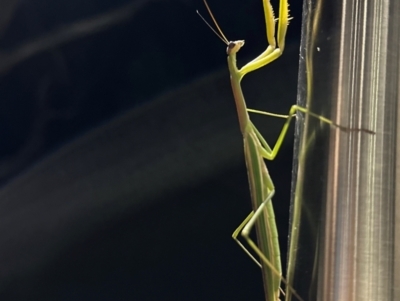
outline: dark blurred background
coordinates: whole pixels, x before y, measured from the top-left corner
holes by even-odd
[[[251,210],[242,139],[239,130],[226,64],[225,46],[196,15],[196,8],[209,20],[203,1],[197,0],[169,0],[102,1],[84,0],[35,1],[7,0],[0,4],[0,300],[263,300],[263,287],[260,270],[239,248],[230,235]],[[301,1],[292,1],[290,8],[293,19],[289,27],[284,55],[271,65],[246,77],[243,82],[245,96],[250,107],[285,114],[296,100],[301,18]],[[267,48],[261,0],[209,1],[209,5],[228,39],[246,39],[246,44],[237,57],[240,66]],[[286,254],[293,140],[290,134],[275,162],[267,162],[277,192],[274,202],[280,235],[283,260]],[[283,121],[255,115],[257,126],[273,145]],[[277,14],[279,1],[271,1]]]

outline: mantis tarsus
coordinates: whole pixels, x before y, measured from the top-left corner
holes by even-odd
[[[244,40],[228,41],[213,16],[205,0],[206,7],[217,28],[218,32],[211,28],[227,46],[228,64],[233,92],[237,110],[240,128],[243,136],[245,160],[247,168],[253,211],[234,232],[232,236],[251,258],[262,267],[266,290],[266,297],[268,301],[278,301],[281,294],[281,282],[285,283],[287,288],[299,300],[303,300],[282,276],[279,244],[274,212],[271,200],[275,192],[274,185],[263,159],[274,160],[280,148],[288,130],[291,121],[297,111],[308,114],[336,128],[346,131],[354,130],[339,125],[324,117],[313,113],[302,107],[295,105],[291,107],[288,115],[282,115],[248,109],[246,105],[241,86],[241,81],[245,75],[266,65],[277,59],[283,52],[285,44],[285,37],[290,18],[287,0],[280,0],[277,33],[275,37],[275,19],[272,7],[269,0],[263,0],[267,40],[269,45],[263,53],[239,69],[236,63],[236,54],[244,44]],[[248,112],[259,113],[286,119],[280,134],[272,149],[251,121]],[[240,232],[246,242],[260,259],[260,264],[237,238]],[[255,223],[256,225],[259,246],[248,236]],[[372,132],[367,130],[353,129],[357,131]]]

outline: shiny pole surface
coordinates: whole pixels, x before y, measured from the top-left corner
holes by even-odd
[[[372,130],[377,133],[373,135],[363,132],[346,132],[331,128],[307,115],[298,123],[299,139],[296,162],[297,180],[295,188],[288,269],[288,280],[305,300],[340,301],[347,300],[382,301],[400,300],[400,255],[399,246],[400,200],[400,162],[399,115],[400,85],[400,0],[340,0],[336,1],[306,0],[304,4],[303,29],[300,65],[299,103],[308,107],[314,112],[330,118],[335,122],[346,127]]]

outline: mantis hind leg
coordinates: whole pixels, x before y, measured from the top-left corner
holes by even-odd
[[[248,223],[254,215],[254,214],[253,210],[238,227],[234,232],[233,231],[232,237],[235,241],[250,258],[261,268],[262,266],[261,264],[251,253],[241,242],[238,238],[238,236],[242,231],[243,229]]]
[[[275,267],[271,261],[265,255],[257,245],[250,237],[250,233],[255,224],[260,217],[265,211],[268,204],[272,199],[275,193],[275,190],[271,190],[271,191],[267,197],[263,202],[257,209],[257,210],[250,213],[234,232],[232,236],[234,239],[250,258],[260,267],[264,266],[272,271],[273,274],[281,280],[292,293],[298,300],[303,301],[296,291],[286,280],[282,275],[279,268]],[[246,242],[259,258],[263,265],[254,257],[251,253],[238,239],[239,232]],[[275,292],[276,300],[279,300],[279,295],[282,290],[280,287],[279,291]]]
[[[241,242],[238,238],[239,232],[253,250],[257,253],[258,248],[253,248],[254,243],[249,236],[250,231],[257,219],[266,207],[266,206],[271,200],[275,193],[275,189],[272,183],[271,179],[268,179],[266,186],[270,192],[264,202],[259,206],[255,212],[253,211],[248,215],[233,233],[232,237],[250,258],[260,267],[262,267],[262,265]],[[276,275],[280,277],[282,273],[275,268],[271,267],[276,270]],[[267,258],[267,265],[274,266]],[[261,258],[260,254],[256,254]],[[273,216],[273,210],[271,207]],[[274,239],[272,236],[270,239]],[[264,255],[261,256],[265,257]],[[276,237],[277,240],[277,234]]]
[[[272,301],[279,300],[279,292],[283,292],[280,286],[280,281],[282,277],[280,262],[280,254],[278,259],[279,263],[277,268],[263,253],[257,246],[257,244],[251,239],[250,234],[253,227],[260,215],[266,210],[266,206],[271,208],[268,215],[270,218],[272,213],[272,218],[271,223],[275,225],[275,220],[273,211],[272,206],[270,202],[275,193],[275,189],[269,176],[267,176],[268,178],[265,184],[268,190],[270,191],[267,197],[256,210],[251,212],[239,226],[232,235],[233,238],[244,251],[259,267],[272,271],[272,273],[275,277],[276,285],[272,285],[269,282],[268,287],[274,287],[277,289],[273,293]],[[263,264],[260,263],[255,257],[238,238],[239,234],[244,238],[246,242],[250,247],[257,255],[260,259]],[[272,244],[277,241],[276,226],[275,229],[275,235],[271,235],[268,237],[269,245],[273,240]],[[268,300],[272,299],[269,296]],[[279,252],[279,246],[278,248],[278,254]],[[285,279],[283,283],[286,283]]]
[[[232,235],[233,238],[249,257],[261,268],[265,268],[272,272],[274,276],[275,280],[275,284],[268,283],[268,286],[276,289],[273,293],[273,300],[279,300],[280,291],[281,291],[279,284],[282,277],[280,263],[278,267],[274,265],[272,261],[267,258],[262,251],[258,248],[256,243],[250,238],[250,233],[254,225],[260,217],[261,214],[266,211],[266,206],[271,205],[270,202],[272,198],[275,193],[275,189],[272,189],[263,203],[258,207],[256,211],[252,211],[239,226]],[[238,238],[239,234],[244,238],[246,242],[254,252],[260,259],[261,263],[260,263]],[[276,237],[268,237],[275,242],[277,239],[277,235],[272,235]],[[275,223],[273,215],[272,217],[273,221],[271,222]],[[280,257],[278,260],[280,261]]]

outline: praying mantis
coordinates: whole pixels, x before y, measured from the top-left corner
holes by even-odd
[[[247,108],[241,86],[241,81],[245,75],[262,67],[274,61],[282,55],[285,45],[285,38],[290,18],[287,0],[279,0],[279,15],[277,21],[277,32],[276,30],[274,13],[269,0],[263,0],[263,7],[266,25],[266,31],[267,41],[269,45],[266,50],[257,57],[239,69],[236,62],[236,54],[244,44],[244,40],[228,41],[216,21],[206,1],[204,0],[207,9],[218,31],[216,31],[200,16],[221,40],[227,45],[228,65],[233,93],[237,111],[240,129],[243,137],[245,159],[248,175],[253,210],[234,232],[232,236],[242,249],[262,268],[265,285],[266,301],[279,301],[282,293],[281,282],[286,283],[286,289],[299,300],[304,301],[289,283],[282,276],[281,261],[277,230],[272,202],[275,191],[273,182],[268,172],[264,159],[274,160],[279,151],[288,130],[291,121],[298,111],[309,115],[335,128],[345,131],[363,131],[369,133],[373,133],[372,131],[360,129],[352,129],[339,125],[324,117],[313,113],[307,109],[293,104],[287,115],[283,115],[260,111]],[[249,112],[262,114],[286,119],[282,129],[274,146],[271,148],[250,119]],[[239,233],[260,260],[255,258],[238,239]],[[250,238],[250,233],[255,224],[256,228],[258,245]]]

